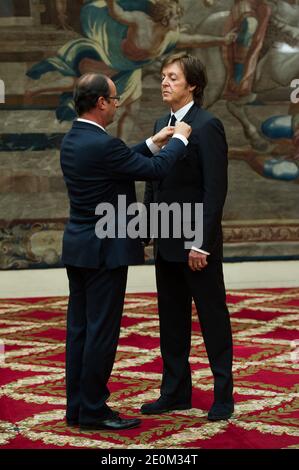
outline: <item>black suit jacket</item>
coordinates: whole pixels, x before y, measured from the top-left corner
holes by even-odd
[[[159,203],[164,202],[170,204],[174,202],[182,203],[203,203],[203,242],[200,248],[211,253],[212,258],[222,258],[222,234],[221,223],[223,208],[227,191],[227,166],[228,166],[226,137],[222,123],[210,113],[194,104],[182,120],[192,126],[192,132],[184,155],[176,163],[169,174],[159,182],[148,182],[145,189],[144,204],[148,207],[151,202]],[[184,246],[185,239],[183,235],[181,238],[164,239],[160,237],[154,240],[155,256],[158,249],[163,257],[169,261],[187,261],[189,252]],[[168,124],[169,114],[156,122],[155,127],[155,132]]]
[[[134,180],[155,179],[160,179],[166,176],[178,157],[184,153],[185,146],[179,139],[173,138],[161,152],[153,158],[148,158],[152,155],[144,141],[131,151],[121,140],[110,135],[95,125],[75,120],[71,129],[64,137],[61,148],[61,165],[70,201],[70,217],[64,231],[62,254],[62,261],[67,265],[90,268],[97,268],[103,261],[110,270],[122,265],[137,264],[142,263],[144,259],[140,239],[121,238],[111,239],[99,239],[95,233],[95,226],[99,218],[95,213],[96,206],[100,203],[111,203],[117,212],[118,194],[126,195],[128,205],[136,201]]]

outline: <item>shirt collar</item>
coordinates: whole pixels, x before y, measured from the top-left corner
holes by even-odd
[[[171,110],[171,116],[174,114],[177,120],[177,121],[181,121],[183,118],[191,108],[193,106],[194,102],[193,100],[186,105],[181,108],[174,113]]]
[[[76,121],[80,122],[84,122],[90,124],[92,124],[98,127],[104,131],[107,132],[102,126],[97,123],[93,121],[81,118],[77,118],[78,119]]]

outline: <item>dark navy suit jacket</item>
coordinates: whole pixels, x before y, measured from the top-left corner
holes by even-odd
[[[185,146],[180,139],[172,138],[162,151],[153,157],[145,142],[138,145],[131,149],[126,146],[123,141],[110,135],[93,124],[78,121],[74,121],[72,128],[64,137],[61,148],[61,165],[70,201],[70,218],[66,225],[63,239],[62,260],[67,265],[90,268],[98,268],[103,261],[110,270],[122,265],[141,264],[144,260],[143,251],[140,239],[121,238],[109,239],[99,239],[95,233],[95,226],[99,218],[95,213],[96,206],[100,203],[110,203],[117,209],[118,195],[126,195],[128,205],[136,201],[134,180],[159,180],[165,178],[178,158],[185,153]]]
[[[177,161],[172,169],[166,177],[160,181],[148,182],[146,186],[144,202],[147,207],[151,202],[171,204],[175,202],[180,204],[189,203],[195,208],[195,203],[203,203],[203,242],[201,248],[211,254],[209,258],[221,259],[223,250],[221,222],[223,209],[227,192],[227,174],[228,162],[227,153],[228,149],[223,124],[209,112],[194,104],[182,120],[192,126],[192,132],[184,156]],[[171,237],[167,239],[159,237],[154,240],[155,254],[159,251],[167,261],[184,262],[188,261],[189,250],[185,249],[184,242],[189,240],[182,235],[181,239]],[[169,114],[158,120],[155,125],[155,133],[168,124]],[[194,221],[191,211],[191,226],[194,230]]]

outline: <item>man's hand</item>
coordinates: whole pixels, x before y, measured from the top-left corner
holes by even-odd
[[[207,265],[208,264],[207,259],[207,255],[201,253],[194,250],[190,250],[189,255],[188,264],[191,270],[194,271],[200,270],[204,269]]]
[[[182,121],[177,121],[174,129],[174,133],[178,133],[183,135],[184,136],[188,139],[192,131],[192,130],[191,126],[186,123]]]
[[[165,145],[166,145],[169,140],[172,136],[175,128],[172,126],[166,126],[153,136],[152,135],[152,140],[154,144],[161,148]]]

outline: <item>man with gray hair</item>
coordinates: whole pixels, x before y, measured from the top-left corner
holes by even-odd
[[[123,419],[105,403],[109,396],[107,384],[113,366],[119,336],[126,284],[128,264],[142,264],[144,258],[140,239],[121,238],[101,239],[96,236],[95,227],[98,220],[95,210],[99,203],[110,203],[116,207],[119,194],[125,195],[129,204],[136,202],[134,180],[153,180],[166,177],[177,159],[184,154],[191,128],[183,122],[174,129],[167,126],[151,138],[131,149],[121,140],[108,134],[105,128],[113,121],[119,99],[115,85],[111,79],[99,74],[86,74],[78,80],[74,95],[76,110],[79,116],[63,140],[61,148],[61,165],[70,201],[70,217],[64,231],[62,260],[66,266],[70,291],[67,316],[66,369],[66,389],[67,401],[66,420],[68,425],[79,425],[83,428],[117,430],[132,428],[140,425],[140,419]],[[152,158],[151,148],[164,147]]]

